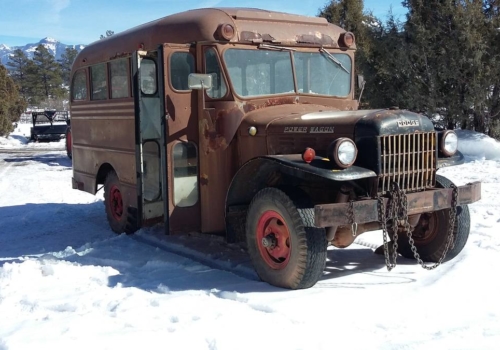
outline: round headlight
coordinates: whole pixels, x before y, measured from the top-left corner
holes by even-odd
[[[458,138],[455,132],[450,130],[450,131],[445,132],[442,138],[440,148],[442,153],[446,156],[451,156],[455,154],[458,148]]]
[[[332,161],[336,163],[336,165],[342,168],[346,168],[352,166],[356,159],[357,153],[357,149],[355,143],[351,140],[347,138],[340,138],[331,143],[328,149],[328,158]]]

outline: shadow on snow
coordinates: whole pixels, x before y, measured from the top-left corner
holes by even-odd
[[[73,262],[78,265],[97,266],[109,266],[116,270],[117,274],[109,277],[109,286],[134,287],[153,292],[192,290],[210,290],[244,292],[286,292],[286,290],[273,287],[265,283],[259,283],[247,254],[240,247],[199,235],[163,236],[163,227],[154,227],[140,230],[136,236],[116,235],[109,228],[104,211],[103,201],[89,204],[30,204],[0,208],[0,267],[9,262],[19,262],[25,257]],[[364,288],[365,283],[347,283],[342,277],[363,273],[377,276],[377,271],[385,266],[383,256],[375,255],[371,249],[337,249],[329,250],[325,274],[316,287],[323,288]],[[412,279],[399,275],[399,279],[388,283],[410,283]],[[380,281],[371,284],[387,284],[387,274],[379,274]],[[413,261],[400,258],[398,264],[413,264]]]

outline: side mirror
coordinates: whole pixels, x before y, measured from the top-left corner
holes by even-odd
[[[357,78],[358,88],[363,89],[365,86],[366,81],[365,80],[363,75],[358,75]]]
[[[208,90],[212,88],[212,76],[209,74],[205,74],[191,73],[188,77],[188,85],[189,89],[198,90],[202,90],[204,89]]]

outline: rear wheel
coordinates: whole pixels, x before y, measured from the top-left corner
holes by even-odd
[[[280,287],[292,289],[308,288],[314,285],[322,275],[326,261],[327,242],[324,229],[305,227],[295,204],[285,193],[275,188],[266,188],[256,194],[251,203],[248,211],[246,223],[246,237],[249,254],[255,269],[260,278],[267,283]]]
[[[422,260],[428,262],[438,262],[442,255],[445,249],[448,236],[450,209],[422,214],[419,221],[412,234],[417,250]],[[452,259],[460,253],[466,244],[470,230],[470,213],[467,205],[457,206],[457,212],[453,231],[454,239],[454,246],[449,249],[443,261],[447,261]],[[415,259],[412,251],[406,234],[400,234],[398,238],[398,251],[403,257]],[[437,187],[444,188],[450,188],[453,183],[443,176],[437,175],[436,181]]]
[[[127,213],[126,209],[128,206],[122,192],[122,187],[115,172],[113,171],[107,175],[104,186],[104,196],[105,208],[109,224],[112,230],[117,233],[124,233],[127,223]]]

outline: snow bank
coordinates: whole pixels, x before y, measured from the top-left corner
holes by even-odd
[[[31,128],[32,124],[26,123],[19,123],[15,130],[7,137],[0,137],[0,152],[2,148],[3,149],[49,149],[60,150],[65,148],[65,140],[63,139],[54,142],[30,142]]]
[[[500,142],[484,134],[468,130],[455,130],[459,139],[459,150],[464,156],[470,160],[500,160]]]

